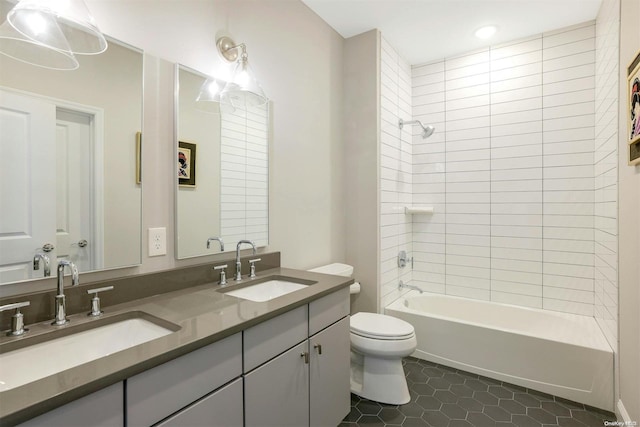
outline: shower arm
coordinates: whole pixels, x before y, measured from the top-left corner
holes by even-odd
[[[400,118],[398,122],[398,125],[400,129],[403,129],[403,126],[406,125],[414,124],[418,124],[422,127],[423,131],[426,131],[426,129],[424,125],[418,120],[404,121],[404,120]]]

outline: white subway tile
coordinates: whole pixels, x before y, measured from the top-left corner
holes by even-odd
[[[489,49],[484,49],[484,50],[451,58],[445,59],[445,70],[448,75],[450,75],[452,70],[459,68],[468,67],[474,65],[486,63],[490,60],[490,53]]]
[[[594,311],[593,304],[587,304],[553,299],[547,298],[543,298],[543,309],[568,313],[589,316],[593,316]]]
[[[595,86],[595,76],[589,76],[587,77],[577,78],[565,81],[551,82],[544,81],[546,82],[542,85],[542,93],[545,97],[553,95],[564,94],[581,91],[588,89],[592,90]]]
[[[491,61],[491,70],[492,72],[500,70],[511,69],[516,67],[530,64],[535,63],[540,63],[542,60],[542,50],[534,51],[517,55],[510,56],[499,59],[495,59]]]
[[[521,169],[495,170],[491,170],[491,182],[500,181],[523,180],[542,180],[542,168],[523,168]],[[492,191],[496,190],[492,188]]]
[[[512,248],[492,248],[491,253],[492,258],[520,260],[525,261],[533,261],[542,262],[542,257],[543,251],[537,250],[518,249]]]
[[[589,51],[593,51],[595,48],[595,38],[588,38],[586,39],[580,40],[547,48],[546,45],[543,49],[543,60],[548,60],[561,57],[573,55]]]
[[[527,99],[540,97],[543,93],[543,86],[536,86],[526,87],[509,90],[498,92],[492,92],[490,96],[490,102],[492,106],[495,104],[506,102],[510,102]]]
[[[524,192],[515,193],[511,192],[504,192],[492,191],[491,196],[491,203],[493,204],[502,203],[507,204],[530,203],[541,203],[543,198],[542,193],[542,188],[540,188],[540,191]]]
[[[535,97],[522,100],[510,101],[499,103],[495,103],[491,105],[492,122],[496,115],[519,112],[527,112],[527,113],[531,110],[540,110],[542,107],[542,97]],[[541,120],[543,116],[541,116],[534,120]]]
[[[516,305],[521,306],[535,308],[542,308],[542,297],[524,295],[508,292],[502,292],[493,290],[493,283],[492,281],[491,301],[506,304]]]
[[[538,74],[542,72],[542,62],[536,62],[527,64],[498,70],[491,71],[491,81],[494,82],[512,79],[526,76]]]
[[[490,264],[491,258],[485,257],[461,256],[457,255],[447,254],[446,257],[446,262],[447,266],[463,266],[476,267],[488,269],[490,268]]]
[[[475,299],[484,300],[490,300],[490,291],[485,289],[476,289],[472,288],[449,285],[446,288],[446,294],[449,295],[457,296]]]
[[[542,36],[535,36],[532,38],[514,43],[512,42],[491,48],[490,52],[492,60],[495,60],[511,56],[518,55],[529,52],[538,51],[542,50]]]
[[[532,87],[538,87],[541,94],[541,87],[543,82],[541,73],[537,73],[526,76],[503,80],[495,81],[491,81],[491,92],[496,93],[513,90]]]
[[[508,270],[535,273],[542,273],[543,269],[543,265],[542,262],[532,261],[525,261],[509,259],[503,259],[492,257],[491,260],[491,269]]]

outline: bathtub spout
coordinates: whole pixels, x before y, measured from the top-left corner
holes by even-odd
[[[423,292],[423,290],[416,286],[407,284],[404,284],[402,280],[400,280],[398,285],[398,289],[401,290],[405,288],[408,289],[419,291],[420,294],[424,293]]]

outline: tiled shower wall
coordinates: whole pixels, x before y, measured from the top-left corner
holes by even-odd
[[[617,343],[618,294],[617,267],[618,261],[617,252],[618,246],[617,231],[617,175],[618,155],[617,151],[618,133],[618,84],[620,0],[604,0],[596,21],[596,63],[595,74],[596,82],[595,109],[596,113],[595,134],[595,248],[595,316],[611,346],[616,349]]]
[[[266,246],[268,242],[268,106],[252,108],[247,111],[239,110],[221,115],[221,165],[220,178],[222,182],[220,200],[221,235],[227,243],[233,244],[243,239],[250,239],[258,246]]]
[[[382,308],[402,294],[398,289],[398,283],[400,279],[406,283],[410,282],[412,274],[410,264],[403,268],[398,267],[397,258],[399,251],[404,250],[410,255],[412,251],[412,228],[411,217],[404,214],[403,207],[412,205],[412,157],[411,140],[413,128],[409,127],[399,130],[398,118],[411,119],[411,68],[383,38],[381,42],[380,117],[381,126],[380,145],[380,240],[380,303]]]
[[[590,22],[465,55],[412,68],[413,117],[436,127],[436,132],[429,140],[413,136],[413,204],[435,207],[434,215],[413,216],[413,251],[415,258],[413,283],[428,291],[594,316],[594,223],[597,218],[594,214],[595,66],[595,22]]]

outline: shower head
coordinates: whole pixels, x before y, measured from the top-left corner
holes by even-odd
[[[435,127],[430,125],[425,126],[418,120],[406,121],[406,123],[403,119],[399,119],[398,125],[401,130],[405,124],[418,124],[421,126],[422,130],[422,138],[425,139],[432,135],[435,130]]]

